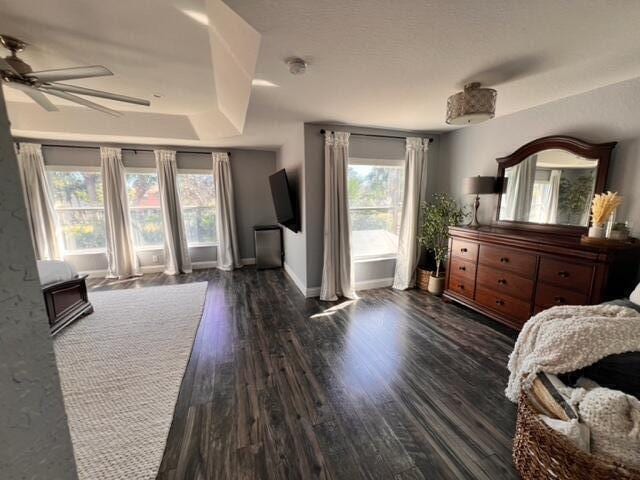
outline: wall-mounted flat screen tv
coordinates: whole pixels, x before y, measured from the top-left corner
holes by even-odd
[[[285,169],[283,169],[269,176],[270,186],[278,223],[286,227],[295,232],[300,231],[300,224],[297,204],[291,190]]]

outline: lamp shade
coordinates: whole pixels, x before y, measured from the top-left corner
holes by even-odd
[[[472,177],[464,178],[463,183],[462,190],[464,194],[473,194],[477,195],[484,194],[490,194],[495,193],[495,178],[486,176],[476,176]]]
[[[475,82],[466,84],[463,91],[449,97],[447,103],[447,112],[446,123],[454,125],[464,125],[478,123],[493,118],[495,115],[496,102],[497,94],[496,90],[488,88],[480,88],[480,83]]]

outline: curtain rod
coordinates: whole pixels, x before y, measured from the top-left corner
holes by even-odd
[[[360,136],[371,137],[382,138],[401,139],[405,139],[406,141],[407,136],[394,136],[390,135],[374,134],[354,133],[350,133],[351,136]],[[326,129],[321,129],[319,133],[324,134],[326,133]],[[435,139],[428,137],[429,144],[430,142],[431,144],[434,140]],[[336,133],[333,131],[331,131],[331,133]]]
[[[54,144],[42,144],[41,147],[59,147],[70,148],[93,149],[98,149],[101,148],[97,146],[83,145],[76,145]],[[126,147],[121,149],[131,151],[137,154],[137,152],[154,152],[154,150],[152,149],[136,148]],[[214,152],[183,151],[176,151],[176,153],[187,154],[187,153],[202,154],[206,154]],[[227,155],[231,156],[231,152],[227,151]]]

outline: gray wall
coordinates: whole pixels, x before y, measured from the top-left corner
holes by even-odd
[[[283,227],[284,236],[285,268],[300,289],[305,293],[308,285],[307,276],[307,248],[306,239],[307,235],[305,205],[307,201],[305,191],[305,169],[304,128],[302,122],[292,126],[290,136],[278,151],[276,159],[276,170],[286,169],[290,187],[297,200],[300,211],[301,231],[297,233]]]
[[[440,156],[441,160],[437,166],[438,190],[450,192],[461,199],[461,184],[464,177],[476,175],[495,175],[497,171],[496,158],[510,154],[520,146],[534,139],[549,135],[569,135],[593,142],[618,141],[609,173],[608,189],[619,192],[624,198],[624,203],[618,214],[619,220],[629,219],[636,237],[640,234],[640,78],[605,87],[492,120],[482,124],[468,127],[443,135],[441,139]],[[488,224],[495,216],[495,197],[485,195],[481,200],[480,221]],[[464,198],[464,203],[472,203],[472,198]]]
[[[307,284],[309,288],[317,288],[321,284],[323,260],[324,185],[324,136],[319,133],[321,129],[374,134],[403,136],[429,136],[435,139],[429,148],[427,167],[426,196],[435,190],[436,177],[431,173],[438,161],[439,141],[438,135],[429,133],[365,128],[346,125],[309,123],[304,127],[305,147],[305,188],[307,243]],[[405,155],[405,140],[352,136],[350,140],[349,150],[351,156],[363,158],[377,158],[402,159]],[[366,282],[390,278],[394,276],[395,260],[380,260],[354,263],[356,284],[366,285]]]
[[[239,243],[241,258],[254,258],[253,226],[259,224],[275,224],[275,216],[267,177],[275,170],[276,160],[276,152],[257,150],[231,149],[230,163],[232,171]],[[100,166],[99,150],[56,145],[42,148],[46,165],[85,166]],[[212,169],[211,150],[201,149],[190,149],[191,151],[177,154],[178,168],[189,169]],[[106,254],[98,254],[70,255],[65,258],[75,265],[79,271],[88,271],[105,270],[107,266]],[[154,153],[150,151],[137,151],[126,148],[123,152],[123,162],[126,167],[155,167]],[[163,265],[164,261],[162,249],[139,251],[138,256],[143,267]],[[208,262],[215,261],[217,257],[217,247],[191,247],[192,262]],[[43,141],[40,143],[53,144],[57,142]],[[147,146],[137,146],[141,149],[151,149]],[[136,146],[124,145],[123,148]],[[184,150],[178,146],[175,150]]]
[[[0,90],[0,200],[0,477],[7,479],[76,479],[77,475],[52,343],[30,237],[28,230],[18,171],[1,87]]]

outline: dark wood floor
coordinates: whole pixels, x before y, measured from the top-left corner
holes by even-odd
[[[467,310],[418,291],[371,290],[361,293],[360,300],[331,303],[304,298],[281,270],[262,271],[246,268],[233,272],[206,270],[177,277],[156,274],[129,281],[90,281],[91,289],[131,288],[205,280],[209,282],[205,311],[181,388],[159,476],[163,479],[307,479],[311,478],[448,479],[487,479],[518,478],[510,461],[516,409],[503,395],[507,377],[506,362],[514,342],[513,335]]]

